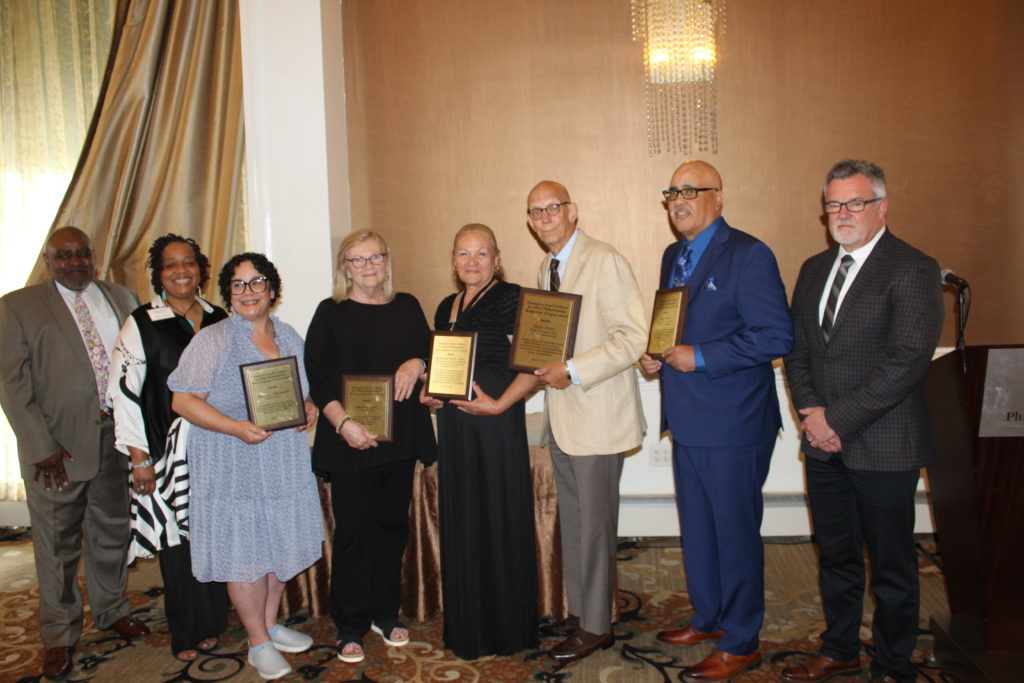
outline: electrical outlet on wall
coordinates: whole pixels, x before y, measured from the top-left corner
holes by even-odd
[[[671,467],[671,448],[669,442],[662,440],[649,448],[649,467]]]

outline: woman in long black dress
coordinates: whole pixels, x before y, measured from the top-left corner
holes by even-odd
[[[226,311],[203,300],[198,293],[209,277],[209,263],[194,240],[169,233],[156,239],[150,248],[148,262],[156,298],[132,312],[123,325],[112,358],[108,395],[114,408],[116,448],[131,459],[133,491],[130,557],[158,555],[164,586],[164,600],[172,651],[177,658],[187,662],[218,646],[218,637],[226,628],[227,594],[224,582],[201,583],[193,577],[187,527],[180,528],[177,520],[186,521],[188,509],[182,510],[180,500],[187,500],[187,468],[173,453],[164,453],[168,431],[177,415],[173,412],[166,378],[175,368],[183,351],[200,329],[227,318]]]
[[[428,410],[415,399],[429,353],[430,330],[420,305],[411,294],[392,292],[390,253],[383,239],[372,231],[358,231],[344,238],[337,255],[334,296],[320,302],[307,332],[305,362],[313,399],[324,415],[317,425],[313,454],[313,469],[330,482],[334,528],[330,598],[331,614],[338,630],[337,657],[346,663],[364,660],[363,635],[372,628],[390,647],[408,644],[409,632],[398,618],[401,599],[401,566],[409,528],[409,509],[415,460],[430,464],[436,459],[436,447]],[[393,441],[385,442],[349,414],[342,403],[341,374],[393,375],[394,379]]]
[[[500,256],[492,230],[478,223],[461,227],[454,240],[453,263],[462,290],[443,299],[435,315],[435,329],[478,332],[473,402],[451,401],[442,406],[436,401],[438,428],[440,529],[445,645],[463,659],[514,653],[537,645],[537,590],[532,489],[523,397],[537,384],[534,376],[507,370],[520,287],[500,280]]]

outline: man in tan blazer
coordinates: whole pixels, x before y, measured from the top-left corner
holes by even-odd
[[[557,485],[562,543],[563,565],[570,615],[566,620],[542,628],[544,635],[567,637],[550,651],[555,660],[575,660],[612,645],[611,612],[615,587],[619,485],[625,451],[640,445],[645,426],[635,368],[647,342],[647,323],[638,286],[627,260],[612,247],[577,230],[578,210],[563,185],[545,180],[533,188],[528,197],[528,213],[531,228],[549,252],[539,268],[538,287],[583,295],[573,358],[535,371],[546,387],[545,420]]]
[[[84,536],[86,576],[93,618],[100,629],[112,629],[126,639],[150,633],[145,624],[130,615],[125,593],[127,580],[126,557],[129,533],[128,459],[117,454],[113,446],[113,422],[101,395],[106,392],[104,353],[108,359],[121,323],[140,302],[129,289],[94,279],[95,270],[89,237],[76,227],[64,227],[51,234],[43,257],[53,279],[0,297],[0,403],[16,435],[31,522],[40,597],[39,619],[46,656],[42,674],[55,679],[71,670],[73,652],[82,629],[83,607],[76,576]]]

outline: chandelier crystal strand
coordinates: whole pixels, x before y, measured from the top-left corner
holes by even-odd
[[[717,40],[725,31],[725,0],[631,0],[631,21],[634,40],[643,43],[644,84],[649,155],[664,153],[690,153],[694,151],[718,151],[715,69],[717,58]]]

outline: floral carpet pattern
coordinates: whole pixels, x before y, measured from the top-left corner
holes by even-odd
[[[294,670],[286,681],[360,682],[475,681],[490,683],[528,681],[607,682],[683,682],[685,670],[712,652],[713,643],[686,648],[663,645],[654,638],[657,631],[686,623],[692,614],[682,566],[682,554],[674,538],[620,542],[619,559],[619,620],[614,629],[616,644],[577,663],[559,664],[545,654],[558,640],[543,640],[540,648],[510,657],[487,657],[465,662],[443,648],[441,617],[422,623],[409,622],[411,641],[405,648],[389,648],[372,632],[364,640],[368,657],[360,664],[345,664],[335,657],[333,625],[328,618],[313,621],[298,615],[289,625],[314,637],[315,645],[305,653],[286,656]],[[160,577],[155,562],[143,561],[130,571],[129,594],[133,614],[151,626],[151,636],[130,642],[110,632],[97,631],[87,611],[85,627],[74,657],[74,668],[65,681],[149,681],[167,683],[202,681],[259,682],[255,670],[247,665],[244,631],[233,612],[219,649],[188,664],[172,658],[164,615]],[[813,546],[805,540],[795,543],[766,541],[766,621],[761,633],[763,665],[734,679],[745,681],[777,681],[780,668],[817,649],[817,636],[823,628]],[[43,656],[36,617],[38,590],[35,581],[30,538],[25,536],[0,541],[0,681],[27,683],[40,680]],[[919,544],[922,593],[921,624],[948,611],[942,579],[930,537]],[[945,680],[930,658],[932,637],[922,630],[915,655],[920,681]],[[861,680],[867,680],[870,651],[870,600],[866,600],[862,638],[866,643]]]

